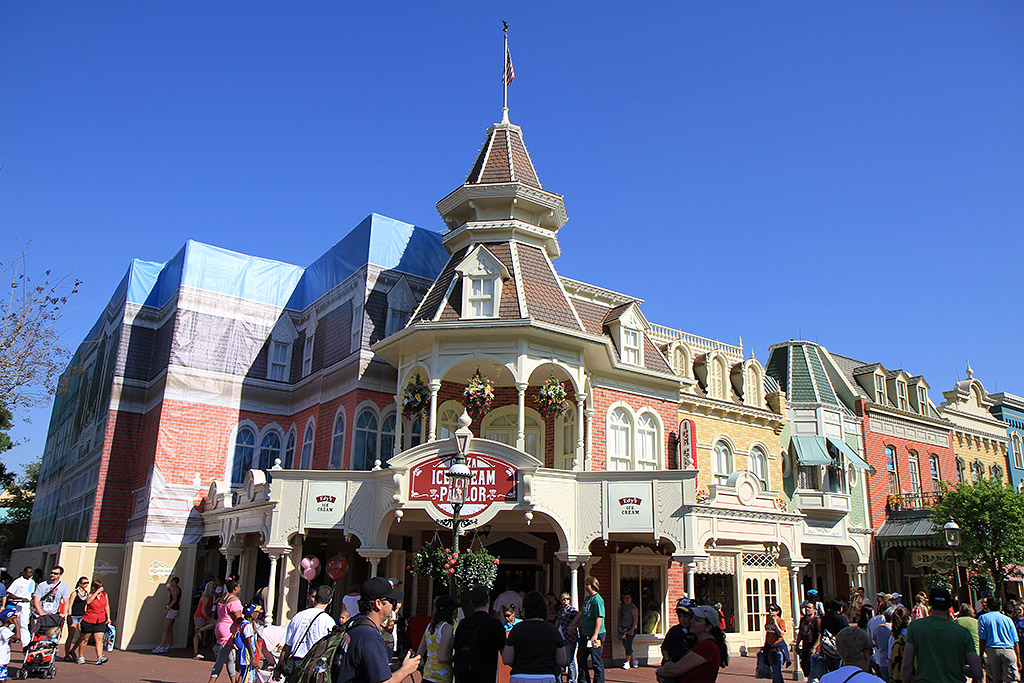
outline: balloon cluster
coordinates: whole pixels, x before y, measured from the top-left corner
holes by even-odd
[[[310,555],[303,558],[300,564],[302,576],[308,581],[312,581],[317,575],[320,569],[320,560],[315,556]]]
[[[346,572],[348,568],[348,562],[345,557],[337,556],[327,561],[327,573],[331,580],[336,581],[340,580]]]

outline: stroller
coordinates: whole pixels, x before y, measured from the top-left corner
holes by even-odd
[[[38,675],[43,678],[54,678],[56,674],[56,663],[59,641],[64,620],[60,614],[47,614],[38,617],[33,634],[33,638],[25,652],[23,665],[14,678],[25,679],[34,674]]]

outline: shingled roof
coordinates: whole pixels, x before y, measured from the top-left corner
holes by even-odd
[[[539,189],[543,189],[524,143],[520,127],[507,123],[500,123],[492,126],[466,180],[466,184],[497,184],[517,181]]]

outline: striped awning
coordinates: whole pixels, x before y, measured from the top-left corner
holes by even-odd
[[[795,435],[790,438],[790,448],[795,450],[798,461],[800,465],[816,465],[827,466],[833,464],[833,460],[828,454],[824,437],[804,435],[801,436]]]
[[[850,447],[844,440],[827,436],[828,441],[855,467],[868,471],[872,474],[875,474],[875,469],[868,464],[864,458]]]

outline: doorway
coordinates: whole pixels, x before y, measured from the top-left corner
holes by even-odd
[[[735,580],[734,575],[706,574],[696,574],[694,584],[697,601],[702,604],[713,605],[721,603],[721,607],[726,619],[726,632],[738,632],[738,625],[736,621]]]

